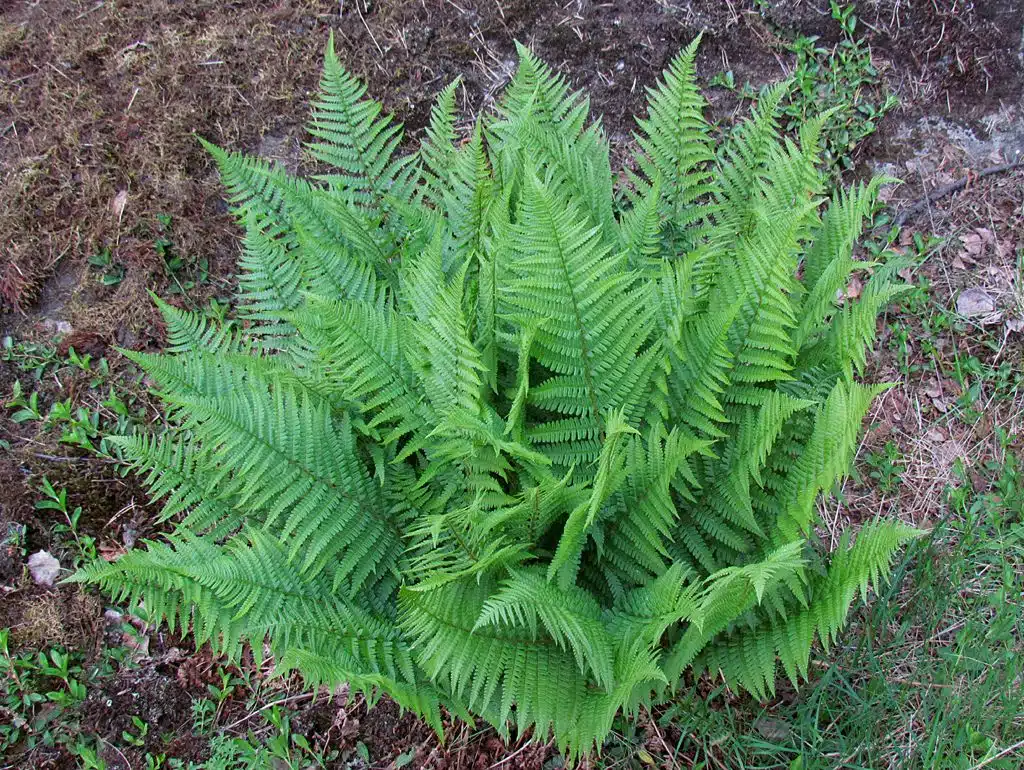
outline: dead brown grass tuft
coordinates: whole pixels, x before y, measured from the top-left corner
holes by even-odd
[[[75,262],[106,247],[141,287],[155,280],[161,263],[152,245],[156,214],[169,214],[179,226],[172,231],[176,250],[187,257],[208,257],[226,274],[234,257],[235,245],[210,166],[193,137],[196,133],[233,146],[252,147],[260,135],[301,118],[307,93],[316,79],[317,60],[328,23],[314,2],[270,14],[264,2],[242,8],[215,1],[182,4],[171,2],[62,2],[43,0],[6,11],[0,30],[0,161],[0,198],[5,201],[0,217],[0,295],[6,304],[23,309],[36,298],[41,287],[61,259]]]
[[[11,640],[13,645],[35,648],[56,644],[70,648],[91,649],[96,642],[96,621],[102,614],[102,603],[97,596],[87,593],[78,587],[55,590],[29,589],[31,595],[21,602],[21,615],[19,621],[11,623]]]

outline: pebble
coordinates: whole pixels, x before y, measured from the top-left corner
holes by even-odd
[[[58,560],[48,552],[42,550],[31,555],[28,560],[28,566],[32,577],[36,584],[52,588],[60,571],[60,564]]]

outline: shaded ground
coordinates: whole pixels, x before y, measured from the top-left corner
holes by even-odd
[[[705,30],[698,68],[706,81],[725,69],[756,85],[781,78],[793,65],[781,44],[786,29],[817,35],[829,46],[841,36],[824,0],[687,0],[547,3],[452,0],[225,2],[221,0],[42,0],[4,4],[0,22],[0,333],[110,357],[114,378],[138,386],[112,347],[147,348],[162,341],[146,288],[195,308],[230,296],[238,241],[211,165],[192,134],[300,166],[302,127],[327,31],[334,28],[342,61],[418,136],[435,92],[461,74],[465,115],[487,106],[513,71],[515,39],[522,41],[588,91],[620,155],[649,85],[682,45]],[[876,377],[902,382],[878,404],[864,456],[898,445],[903,485],[850,482],[832,524],[890,510],[925,524],[943,513],[935,502],[958,457],[1001,454],[1019,446],[1020,402],[982,391],[965,400],[965,382],[921,361],[978,361],[988,367],[1019,366],[1023,300],[1017,263],[1024,170],[988,177],[910,221],[900,248],[915,252],[911,232],[934,233],[948,240],[908,277],[930,288],[926,303],[951,314],[964,290],[981,289],[992,301],[992,310],[937,330],[908,319],[931,316],[912,306],[884,330]],[[907,180],[891,201],[897,208],[928,189],[1014,157],[1024,149],[1023,52],[1024,8],[1016,0],[911,2],[907,0],[863,0],[857,10],[878,67],[903,103],[855,153],[862,168],[881,170]],[[5,409],[0,436],[12,449],[0,449],[0,534],[18,532],[19,547],[0,545],[0,627],[10,627],[19,645],[66,644],[94,657],[107,631],[99,603],[68,588],[53,592],[32,586],[23,573],[24,554],[53,546],[54,511],[35,511],[39,481],[44,475],[84,509],[78,530],[112,552],[153,531],[138,485],[112,467],[9,421]],[[140,666],[124,668],[88,697],[81,714],[84,732],[115,742],[138,713],[154,726],[144,746],[109,752],[108,766],[140,766],[144,748],[199,762],[208,757],[207,739],[194,736],[191,702],[218,682],[217,663],[154,631]],[[361,740],[380,767],[412,748],[416,766],[484,768],[516,751],[489,734],[460,729],[442,749],[422,725],[387,704],[373,711],[327,699],[311,704],[297,699],[296,728],[350,751]],[[88,375],[55,365],[39,383],[43,405],[87,390]],[[219,721],[245,731],[252,704],[229,698]],[[17,378],[33,389],[23,367],[0,360],[0,393],[6,398]],[[727,120],[739,106],[734,94],[712,89],[712,117]],[[56,750],[33,755],[31,767],[72,767],[72,758]],[[508,767],[541,767],[550,750],[529,746]],[[138,409],[153,411],[137,386]],[[87,261],[108,250],[107,265]],[[291,697],[286,688],[263,696]],[[662,750],[651,732],[650,751]]]

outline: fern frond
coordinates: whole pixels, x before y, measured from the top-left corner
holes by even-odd
[[[548,582],[538,570],[525,569],[513,571],[496,592],[485,601],[474,630],[493,626],[526,627],[535,640],[540,626],[560,649],[571,651],[582,674],[592,675],[599,687],[608,687],[613,679],[614,654],[612,641],[601,622],[601,608],[589,593],[580,589],[560,590]]]
[[[895,522],[875,521],[864,526],[857,535],[855,544],[850,548],[848,533],[843,536],[824,575],[809,580],[807,605],[795,607],[784,617],[761,615],[753,626],[740,626],[704,651],[697,664],[698,669],[720,672],[729,681],[737,683],[757,697],[762,699],[775,692],[776,671],[779,662],[794,686],[808,677],[808,663],[816,635],[827,651],[845,622],[851,605],[858,591],[866,602],[869,583],[878,589],[884,581],[896,551],[921,534],[920,530]]]
[[[649,652],[635,649],[617,656],[611,691],[590,686],[571,653],[562,651],[554,640],[533,639],[528,628],[504,626],[474,629],[492,586],[460,583],[425,593],[403,592],[400,598],[403,630],[413,639],[413,651],[428,676],[486,718],[502,734],[507,734],[507,723],[513,719],[520,732],[532,726],[537,734],[555,733],[560,749],[573,755],[591,749],[596,741],[607,732],[616,711],[630,699],[636,687],[646,684],[650,687],[664,681]]]
[[[279,167],[275,167],[264,159],[224,150],[202,138],[198,138],[201,144],[213,158],[219,170],[222,182],[227,192],[227,200],[240,222],[244,224],[251,219],[260,227],[265,227],[273,223],[280,223],[286,211],[286,201],[291,190],[304,186],[305,182],[289,175]]]
[[[648,645],[654,645],[659,641],[666,630],[686,620],[699,628],[704,624],[700,596],[701,584],[685,566],[677,563],[667,569],[655,579],[624,594],[607,613],[609,625],[613,635],[624,642],[639,640]]]
[[[728,567],[710,576],[698,601],[699,624],[690,625],[669,652],[662,666],[671,681],[675,681],[683,670],[689,666],[714,637],[755,606],[770,592],[802,575],[805,563],[801,552],[803,544],[797,541],[774,550],[762,561],[739,567]]]
[[[455,145],[459,137],[455,127],[456,119],[456,99],[457,91],[461,84],[461,76],[450,83],[438,94],[432,107],[428,124],[425,130],[425,138],[420,147],[419,154],[423,161],[424,192],[437,206],[443,201],[445,192],[449,187],[448,181],[453,161],[457,153]]]
[[[828,489],[848,472],[855,451],[862,420],[875,396],[887,389],[887,385],[869,386],[839,381],[833,388],[826,401],[817,411],[812,430],[806,445],[788,473],[779,494],[781,514],[777,522],[778,532],[783,539],[793,540],[805,534],[812,520],[816,498],[821,491]]]
[[[641,196],[649,196],[654,188],[660,213],[681,231],[708,215],[707,208],[696,204],[713,190],[709,166],[714,157],[709,138],[709,127],[703,115],[706,103],[697,88],[695,60],[701,37],[700,34],[673,59],[656,88],[648,90],[648,118],[637,120],[640,131],[636,136],[639,152],[633,156],[644,177],[633,176],[632,181]]]
[[[398,539],[395,524],[357,454],[349,420],[332,418],[328,405],[314,393],[273,372],[227,365],[227,361],[197,356],[188,361],[198,381],[208,384],[204,391],[167,393],[165,399],[184,416],[183,428],[192,432],[206,452],[218,455],[224,495],[237,499],[236,506],[262,511],[264,525],[291,539],[291,559],[301,560],[302,569],[318,574],[331,565],[337,581],[352,580],[352,591],[397,553]],[[160,370],[148,367],[152,375],[159,377]]]
[[[299,332],[308,343],[314,355],[317,375],[343,398],[358,404],[361,411],[368,416],[370,426],[387,426],[391,428],[389,443],[419,428],[426,416],[412,379],[412,373],[407,364],[403,344],[403,328],[407,321],[385,307],[375,303],[348,301],[338,302],[311,296],[306,307],[292,317]]]
[[[597,228],[587,228],[577,208],[534,175],[528,173],[523,192],[521,218],[532,226],[515,226],[515,259],[509,270],[516,276],[516,290],[507,297],[511,310],[525,318],[542,320],[533,343],[534,358],[555,374],[530,389],[530,402],[538,407],[580,418],[581,439],[598,439],[601,416],[609,410],[626,409],[630,417],[644,406],[630,399],[632,365],[648,333],[643,322],[643,293],[632,288],[632,276],[617,269],[617,260],[610,259],[607,248],[600,244]],[[533,440],[559,440],[554,436],[538,432]]]
[[[345,201],[362,207],[373,213],[380,213],[385,207],[385,198],[389,196],[399,199],[407,199],[414,169],[413,156],[395,157],[402,138],[402,126],[389,115],[381,117],[382,107],[377,101],[365,98],[366,87],[345,70],[336,56],[332,34],[324,53],[323,73],[307,132],[317,140],[307,145],[312,156],[334,167],[338,171],[324,177],[331,189]]]
[[[330,588],[330,580],[303,577],[289,560],[285,548],[270,536],[254,530],[234,538],[221,547],[209,539],[184,536],[166,545],[150,543],[146,551],[134,551],[111,563],[96,563],[81,570],[73,579],[115,588],[118,596],[131,602],[143,601],[150,612],[166,619],[171,627],[191,628],[200,643],[208,641],[217,649],[237,658],[241,641],[250,640],[256,648],[269,638],[277,651],[305,650],[346,662],[352,670],[407,681],[416,679],[410,650],[395,631],[393,623],[343,599],[323,601]]]
[[[669,564],[671,557],[668,545],[673,538],[679,513],[673,487],[678,488],[680,478],[693,477],[687,463],[692,455],[708,452],[709,443],[677,429],[666,435],[660,426],[652,426],[645,441],[635,437],[629,442],[625,463],[625,474],[608,513],[602,515],[605,520],[597,560],[606,572],[605,581],[615,577],[619,583],[627,585],[643,585],[671,568]]]
[[[138,473],[145,474],[143,480],[153,501],[163,501],[163,507],[157,521],[164,522],[186,513],[179,526],[179,530],[200,533],[210,532],[211,537],[217,538],[233,532],[243,523],[244,515],[234,507],[234,500],[223,497],[218,487],[219,468],[215,460],[204,453],[198,443],[186,436],[176,436],[168,432],[161,435],[140,434],[111,437],[107,440],[119,447]]]
[[[825,364],[842,373],[849,379],[855,373],[862,373],[867,363],[867,352],[877,336],[877,317],[891,302],[911,288],[906,284],[893,282],[892,278],[898,265],[888,264],[876,272],[865,285],[858,300],[845,306],[834,316],[819,345],[807,352],[804,358],[809,365]]]
[[[252,332],[259,336],[284,337],[294,330],[281,316],[300,304],[303,285],[301,264],[294,256],[294,237],[278,227],[263,230],[254,214],[247,222],[242,255],[239,261],[241,272],[236,296],[239,304],[239,316],[257,323]]]
[[[216,352],[237,352],[241,345],[230,324],[219,325],[197,313],[180,309],[167,303],[150,291],[150,297],[161,313],[167,330],[167,353],[177,353],[201,350]]]
[[[676,339],[669,339],[669,372],[666,383],[673,410],[679,421],[696,431],[713,439],[724,435],[719,425],[728,421],[720,398],[730,381],[730,375],[733,365],[733,356],[727,345],[728,334],[736,315],[736,309],[722,312],[702,314],[684,322]]]
[[[497,106],[498,120],[493,123],[492,132],[502,142],[517,146],[515,136],[517,127],[524,121],[529,121],[545,130],[549,130],[568,139],[576,138],[584,129],[589,109],[589,101],[579,92],[570,92],[567,81],[534,55],[527,47],[517,42],[518,67]]]

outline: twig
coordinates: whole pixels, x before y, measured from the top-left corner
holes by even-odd
[[[105,4],[105,0],[101,0],[92,7],[80,13],[75,17],[75,21],[79,20],[92,13],[100,8]]]
[[[260,708],[237,720],[226,727],[222,728],[223,733],[245,722],[265,710],[274,706],[278,706],[287,703],[313,698],[316,693],[311,693],[307,692],[288,697],[275,701],[266,704]]]
[[[355,6],[359,17],[370,38],[376,47],[381,58],[383,59],[384,53],[372,32],[363,15],[362,11],[360,10],[358,0],[356,1]]]
[[[1024,740],[1023,740],[1009,746],[998,753],[972,766],[970,770],[977,770],[990,764],[996,760],[1020,748],[1024,747]]]
[[[496,762],[489,766],[488,770],[492,770],[504,764],[520,754],[530,746],[532,745],[532,741],[528,741],[521,746],[521,747],[511,754]]]
[[[970,182],[991,175],[1013,170],[1024,166],[1024,157],[1012,162],[986,168],[979,172],[970,174],[957,181],[937,188],[920,199],[899,214],[894,221],[895,227],[902,227],[907,220],[929,207],[931,203],[943,197],[960,191],[967,187]]]
[[[77,462],[86,461],[101,462],[109,464],[117,464],[121,462],[117,459],[98,456],[85,455],[79,456],[60,456],[37,452],[32,452],[33,456],[45,460],[57,462]]]
[[[125,763],[127,770],[132,770],[132,766],[130,762],[123,752],[115,745],[101,736],[98,738],[104,743],[109,746],[120,755],[120,756]]]
[[[650,723],[659,741],[665,750],[672,770],[677,770],[677,764],[675,760],[675,753],[671,751],[662,734],[650,710],[645,708],[647,712]]]
[[[140,91],[140,87],[135,87],[131,98],[126,108],[125,113],[126,118],[137,96]],[[121,212],[123,215],[123,206]]]

